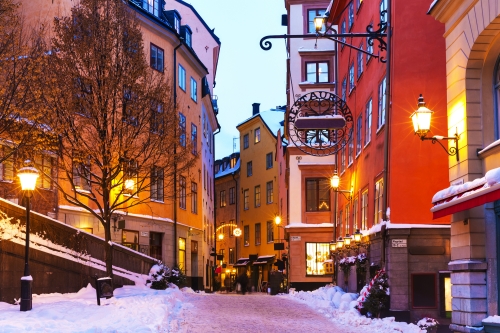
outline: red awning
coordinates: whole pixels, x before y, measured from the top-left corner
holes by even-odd
[[[499,183],[489,187],[482,187],[478,189],[471,190],[470,192],[463,193],[444,203],[435,206],[430,210],[433,214],[433,219],[435,219],[482,205],[500,199],[500,183]]]

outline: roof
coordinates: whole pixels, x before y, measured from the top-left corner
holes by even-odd
[[[284,133],[284,124],[285,112],[286,110],[284,106],[280,108],[272,109],[264,111],[261,111],[258,113],[238,124],[236,127],[238,127],[258,117],[260,117],[262,121],[273,135],[275,137],[277,137],[278,130],[281,129],[281,133]]]
[[[235,173],[240,169],[240,158],[237,158],[237,161],[234,167],[230,167],[230,163],[229,162],[229,167],[223,170],[222,168],[215,174],[215,178],[220,178],[230,174]],[[223,163],[221,163],[221,167],[223,167]]]
[[[181,0],[176,0],[176,2],[180,3],[189,8],[190,8],[207,30],[212,36],[216,42],[220,45],[221,43],[219,38],[215,35],[214,30],[216,29],[210,29],[206,22],[203,19],[192,5]]]

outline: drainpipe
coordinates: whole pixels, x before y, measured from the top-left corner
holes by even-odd
[[[233,172],[232,175],[233,179],[235,183],[235,224],[238,224],[238,202],[239,202],[237,198],[238,189],[238,185],[237,181],[235,177],[235,172]],[[238,258],[238,237],[235,237],[235,258]]]
[[[174,202],[174,209],[173,213],[174,225],[174,243],[173,241],[174,249],[174,266],[178,266],[178,253],[177,249],[178,245],[177,234],[177,163],[174,157],[174,182],[173,186]],[[174,99],[173,97],[174,110],[176,110],[177,104],[177,64],[176,57],[177,49],[182,46],[182,40],[180,37],[179,41],[179,45],[176,46],[173,51],[173,66],[174,68],[173,83]],[[174,126],[174,140],[177,140],[176,137],[177,128],[178,127]],[[176,149],[178,143],[174,142],[174,156],[176,156]]]
[[[213,214],[214,226],[213,230],[214,248],[214,266],[212,270],[212,292],[215,292],[215,281],[216,283],[215,274],[215,270],[217,266],[217,248],[216,244],[217,240],[216,223],[216,212],[217,206],[216,201],[215,178],[215,163],[213,163],[212,176],[213,174],[214,183],[213,190],[212,188],[213,194],[213,207],[214,205]],[[212,144],[213,148],[213,155],[215,159],[215,135],[219,133],[220,133],[220,125],[218,125],[217,131],[213,133],[213,140]],[[211,95],[210,93],[210,97],[211,99]],[[222,280],[221,283],[222,285]]]
[[[383,210],[382,215],[384,221],[387,221],[388,195],[389,181],[388,177],[389,159],[389,138],[390,120],[391,96],[390,92],[391,86],[390,82],[391,78],[391,37],[392,33],[391,18],[391,1],[388,1],[387,14],[387,48],[386,55],[387,53],[386,61],[386,87],[385,96],[386,100],[385,107],[386,111],[385,118],[384,145],[384,162],[383,179],[384,183],[383,192]],[[382,228],[381,232],[382,236],[381,268],[385,268],[386,258],[386,251],[385,247],[386,237],[386,229]]]

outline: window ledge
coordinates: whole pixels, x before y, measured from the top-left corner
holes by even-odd
[[[160,203],[162,203],[163,205],[164,201],[162,200],[150,199],[151,202]]]
[[[80,193],[90,194],[91,192],[89,190],[81,189],[75,189],[75,192]]]
[[[299,83],[299,87],[303,89],[314,88],[328,88],[332,89],[335,87],[335,83],[333,82],[316,83],[305,81]]]
[[[371,143],[371,139],[370,141],[366,142],[363,148],[364,149],[366,149],[369,145]]]
[[[14,183],[14,181],[12,180],[0,180],[1,182],[6,183]]]
[[[380,127],[377,128],[376,133],[377,135],[385,126],[385,124],[381,124]]]

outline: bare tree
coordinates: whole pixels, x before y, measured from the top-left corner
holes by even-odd
[[[178,114],[173,105],[169,76],[150,68],[145,56],[141,30],[138,19],[122,0],[82,0],[72,11],[71,16],[55,19],[50,56],[46,57],[45,74],[40,82],[43,92],[43,107],[49,110],[46,122],[53,132],[60,136],[60,146],[58,150],[58,178],[55,183],[65,199],[70,203],[85,209],[102,223],[105,231],[107,275],[112,275],[111,221],[114,212],[149,201],[151,196],[163,195],[171,200],[174,193],[168,191],[176,173],[188,172],[195,160],[189,149]]]
[[[6,148],[0,152],[0,162],[10,158],[20,149],[28,149],[33,150],[40,146],[38,131],[42,129],[39,121],[44,115],[33,107],[36,100],[40,93],[33,84],[36,78],[40,73],[41,58],[43,54],[43,44],[41,40],[44,30],[43,26],[39,26],[38,30],[32,29],[26,29],[22,18],[19,13],[19,4],[11,0],[0,0],[0,135]]]

